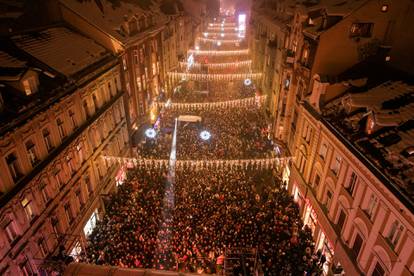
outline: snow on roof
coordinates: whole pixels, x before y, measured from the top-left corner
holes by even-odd
[[[107,33],[121,42],[126,43],[130,38],[128,35],[122,32],[124,23],[134,18],[138,20],[143,17],[150,16],[157,16],[156,24],[161,24],[166,22],[167,18],[153,6],[152,6],[150,10],[144,10],[137,4],[125,0],[123,1],[119,1],[119,5],[114,7],[112,3],[107,0],[101,0],[102,5],[98,6],[95,1],[62,0],[60,0],[61,3],[99,29]],[[135,36],[137,32],[132,35]]]
[[[372,110],[382,110],[382,103],[402,96],[410,91],[413,91],[414,87],[400,81],[394,82],[386,82],[366,92],[362,93],[351,94],[345,99],[346,103],[354,107],[366,107]]]
[[[328,15],[335,16],[346,16],[350,14],[356,9],[362,6],[368,0],[322,0],[318,3],[320,4],[313,5],[308,8],[309,11],[312,11],[320,9],[325,9]]]
[[[102,56],[107,52],[104,48],[92,40],[63,27],[57,27],[44,30],[37,33],[26,34],[12,37],[12,39],[17,46],[37,59],[59,72],[67,76],[70,76],[102,59]]]
[[[26,63],[26,62],[19,60],[19,59],[9,55],[9,54],[3,51],[0,51],[0,67],[5,68],[20,68],[25,67]]]

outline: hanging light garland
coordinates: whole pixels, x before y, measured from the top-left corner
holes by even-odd
[[[241,107],[249,107],[256,106],[260,107],[265,103],[266,99],[266,95],[261,96],[257,96],[241,99],[227,101],[219,102],[194,103],[172,103],[168,104],[161,102],[157,103],[159,108],[164,108],[174,110],[181,110],[185,111],[194,110],[206,110],[223,109]]]
[[[196,171],[206,169],[213,169],[242,170],[253,169],[257,170],[270,169],[275,169],[282,165],[286,164],[290,160],[294,159],[293,155],[286,157],[279,157],[255,159],[246,159],[228,160],[224,159],[214,160],[177,160],[175,163],[175,170],[191,170]],[[103,159],[111,163],[126,164],[128,168],[157,169],[166,169],[170,167],[169,160],[165,159],[152,159],[111,156],[102,156]]]
[[[233,27],[233,28],[237,26],[235,22],[226,22],[222,23],[209,23],[209,27],[223,27],[221,26],[228,27]]]
[[[207,30],[211,32],[215,32],[216,31],[220,32],[225,31],[238,31],[238,28],[234,26],[213,27],[209,26]]]
[[[198,37],[197,40],[204,42],[208,42],[215,43],[220,42],[224,44],[230,44],[239,43],[243,41],[242,39],[218,39],[202,37]]]
[[[172,72],[168,72],[168,76],[171,78],[176,81],[183,80],[206,81],[226,81],[243,80],[247,79],[256,80],[261,79],[262,75],[262,73],[247,73],[225,74],[214,74],[194,73]]]
[[[204,37],[214,36],[212,37],[240,37],[239,34],[239,32],[209,32],[205,32],[203,33]]]
[[[248,55],[249,53],[249,49],[237,50],[202,50],[190,49],[189,51],[188,49],[188,54],[202,55],[205,56],[231,56],[244,55]]]
[[[191,66],[192,68],[199,69],[204,66],[213,69],[218,69],[235,68],[246,67],[250,67],[252,63],[252,60],[247,60],[243,61],[225,63],[208,63],[204,64],[200,63],[193,63]],[[180,68],[186,69],[188,66],[188,62],[179,62]]]

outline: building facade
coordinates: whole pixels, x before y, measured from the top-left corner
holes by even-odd
[[[412,89],[397,78],[411,74],[409,62],[413,57],[408,49],[413,41],[410,34],[401,26],[410,26],[409,11],[413,11],[413,3],[406,1],[304,1],[256,1],[252,7],[250,44],[252,51],[253,65],[264,73],[262,84],[263,91],[269,96],[268,110],[273,136],[282,143],[293,158],[284,171],[284,180],[288,183],[287,187],[300,206],[303,220],[313,231],[317,249],[321,250],[328,258],[323,271],[328,275],[336,274],[357,275],[410,275],[414,272],[413,229],[414,224],[411,194],[412,168],[411,146],[413,141],[410,124],[412,118],[410,101],[405,101],[403,105],[398,99],[405,96],[393,94],[401,86],[409,96],[413,94]],[[388,81],[389,88],[382,94],[386,105],[393,107],[384,114],[377,113],[382,107],[382,101],[373,110],[372,103],[351,107],[352,92],[361,91],[367,96]],[[355,128],[349,133],[344,133],[349,128],[339,128],[329,119],[332,114],[349,114],[349,125]],[[378,68],[385,65],[404,71],[382,73]],[[337,118],[335,122],[348,122],[345,116]],[[374,156],[382,156],[378,161],[370,158]],[[333,102],[338,105],[332,110]],[[389,114],[398,114],[398,118]],[[345,110],[338,108],[345,105]]]
[[[2,275],[33,275],[40,272],[48,264],[47,257],[55,254],[61,245],[66,255],[81,250],[83,242],[104,210],[102,197],[115,187],[115,175],[119,168],[118,164],[106,162],[103,155],[121,155],[127,153],[129,139],[121,78],[121,68],[116,57],[95,42],[65,27],[53,27],[26,34],[12,35],[2,47],[0,54],[2,71],[0,91],[3,99],[1,132],[0,159],[1,215],[0,254]]]

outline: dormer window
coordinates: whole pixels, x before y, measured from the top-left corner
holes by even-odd
[[[310,26],[314,26],[314,22],[312,18],[309,17],[308,21],[308,25]]]
[[[374,24],[372,23],[353,23],[350,30],[350,36],[351,38],[358,37],[365,37],[367,38],[372,36],[372,32]]]
[[[23,79],[22,82],[23,89],[26,95],[28,96],[32,94],[37,92],[38,88],[38,86],[37,77],[33,75],[31,76],[29,76]]]

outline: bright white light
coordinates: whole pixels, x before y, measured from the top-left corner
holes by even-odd
[[[245,79],[244,82],[245,85],[247,86],[251,85],[252,82],[251,79]]]
[[[145,131],[145,135],[149,138],[155,138],[156,134],[156,131],[154,129],[150,128]]]
[[[204,37],[208,37],[208,33],[206,32],[203,33]]]
[[[201,49],[200,48],[199,46],[195,46],[195,48],[197,51]]]
[[[213,26],[212,22],[211,24],[210,22],[209,26]]]
[[[224,33],[221,33],[221,37],[224,37],[225,36]]]
[[[207,131],[202,131],[200,134],[200,138],[206,141],[210,139],[211,138],[211,134]]]
[[[222,42],[221,44],[221,41],[218,41],[217,44],[219,46],[221,46]]]

